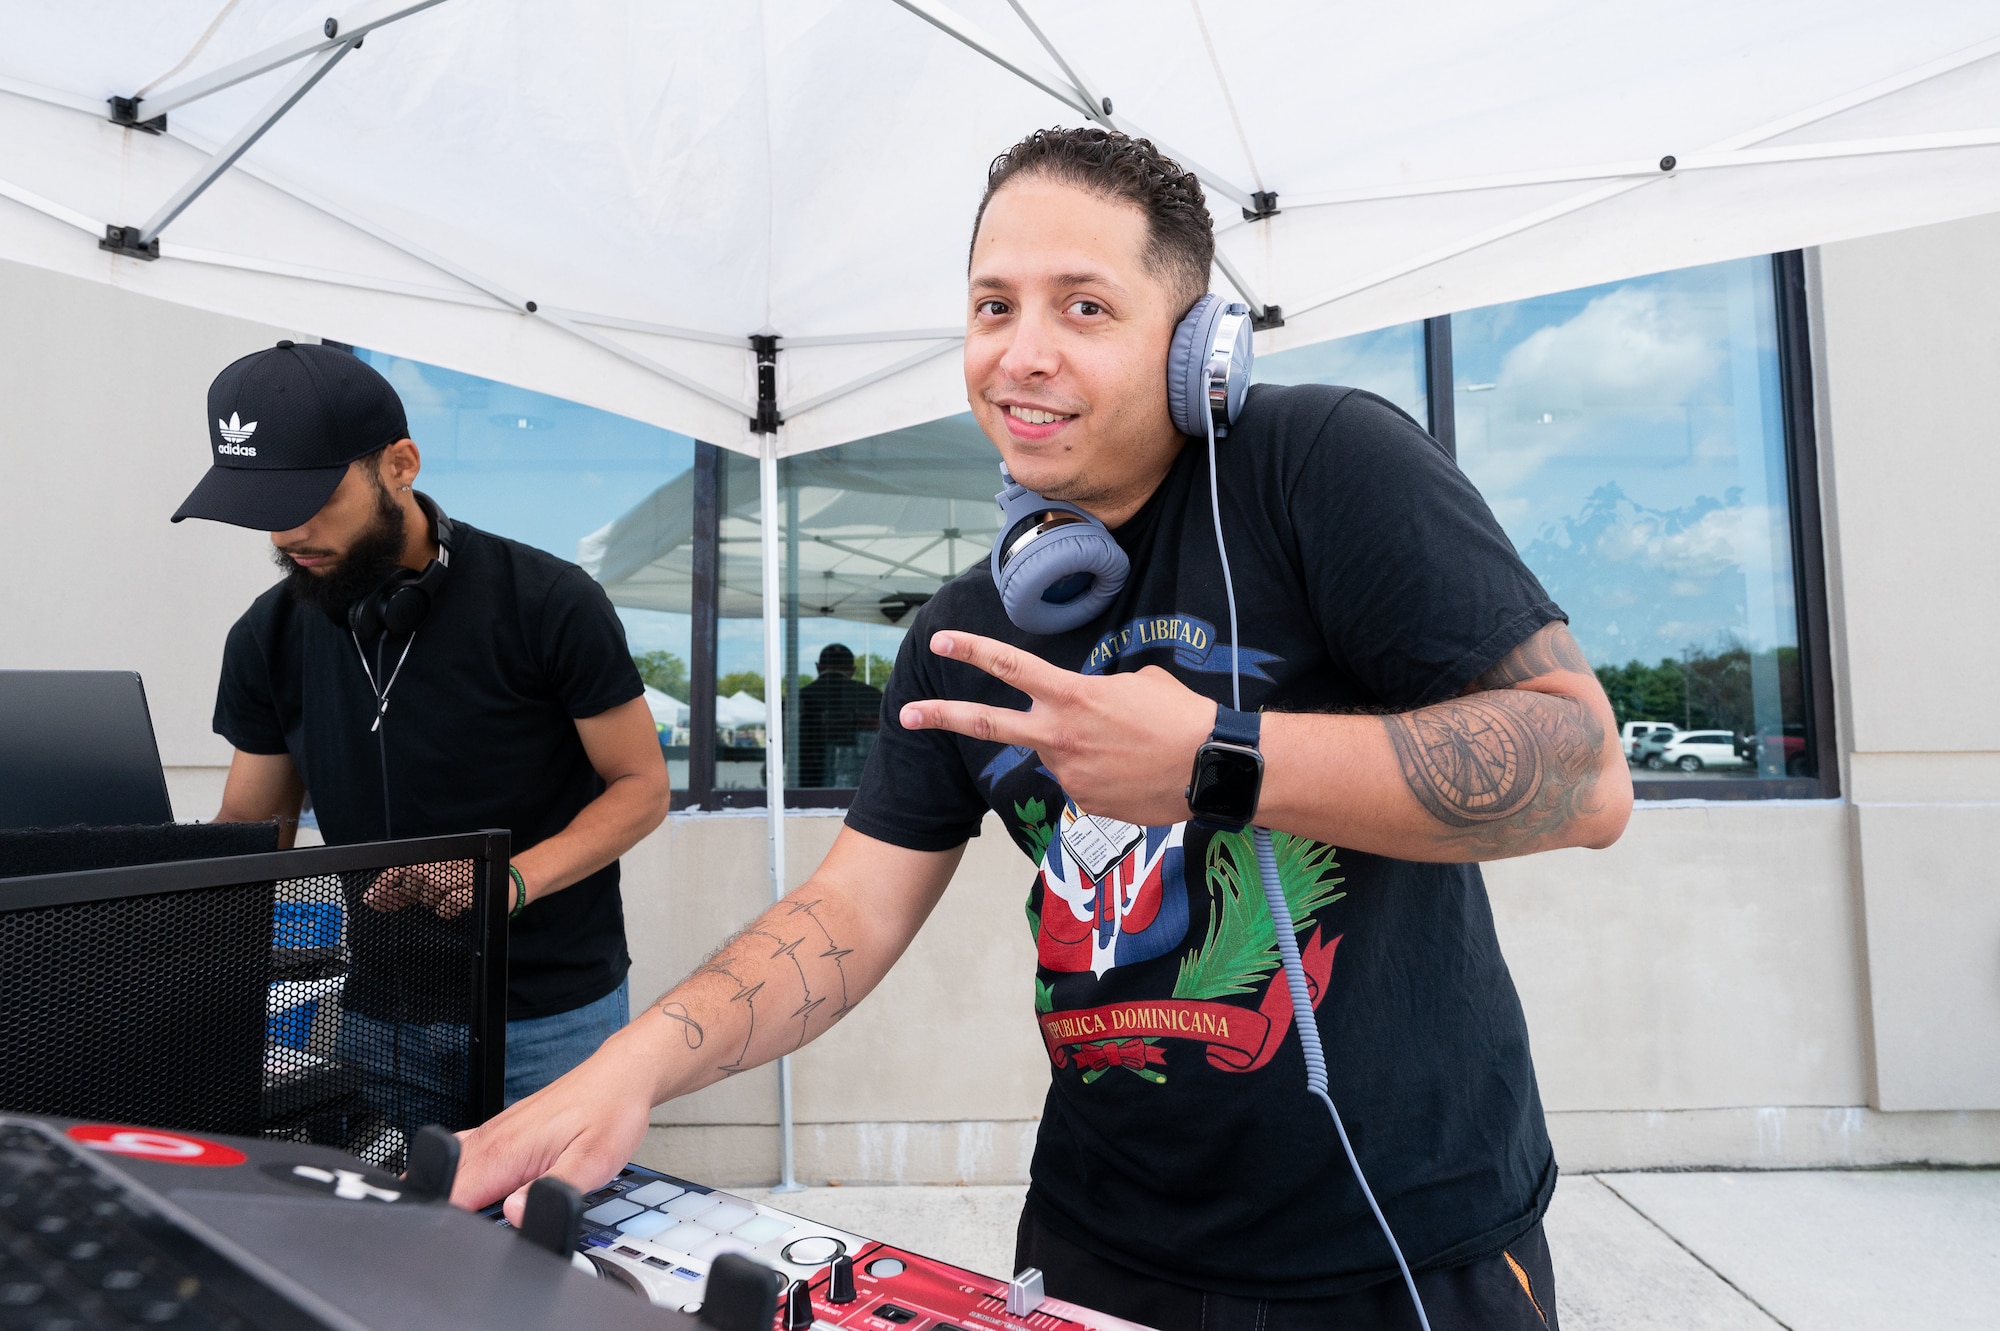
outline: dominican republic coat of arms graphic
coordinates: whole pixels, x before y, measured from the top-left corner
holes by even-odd
[[[1052,981],[1036,978],[1037,1015],[1051,1061],[1058,1069],[1077,1066],[1086,1084],[1119,1067],[1155,1083],[1166,1081],[1169,1041],[1191,1041],[1202,1044],[1207,1063],[1224,1071],[1249,1072],[1265,1066],[1291,1029],[1291,1008],[1280,970],[1274,928],[1248,833],[1206,833],[1199,890],[1207,896],[1207,926],[1199,943],[1183,950],[1194,915],[1188,882],[1189,824],[1147,828],[1086,813],[1067,800],[1052,826],[1040,799],[1015,805],[1021,842],[1041,859],[1029,909],[1040,968],[1057,979],[1086,972],[1100,981],[1110,970],[1182,952],[1170,995],[1058,1011]],[[1317,1007],[1331,973],[1338,936],[1327,938],[1316,917],[1341,896],[1333,847],[1278,832],[1274,837],[1280,879],[1300,937],[1310,996]]]

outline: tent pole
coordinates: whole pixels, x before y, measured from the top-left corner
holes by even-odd
[[[1094,99],[1065,74],[1057,74],[1003,54],[1002,46],[972,22],[935,0],[892,0],[896,4],[1093,121],[1135,137],[1146,137],[1211,189],[1250,211],[1263,212],[1254,194],[1239,187],[1111,111],[1108,99]],[[1047,50],[1055,50],[1032,22],[1029,28]],[[1025,20],[1026,14],[1014,6]]]
[[[785,896],[785,837],[784,814],[785,768],[783,678],[784,661],[780,565],[778,534],[780,505],[777,464],[777,433],[762,433],[759,466],[766,721],[766,784],[768,844],[772,899],[778,901]],[[780,1179],[774,1191],[787,1192],[800,1190],[795,1167],[792,1099],[792,1066],[789,1054],[778,1060]]]
[[[217,151],[133,237],[134,246],[142,249],[158,238],[159,234],[275,124],[354,48],[354,40],[329,47],[311,60],[237,135]]]
[[[303,58],[326,51],[338,45],[357,44],[373,30],[434,6],[442,0],[386,0],[328,18],[318,31],[295,37],[204,75],[150,94],[139,94],[130,99],[134,118],[150,119]]]

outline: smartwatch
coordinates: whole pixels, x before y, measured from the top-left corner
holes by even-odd
[[[1185,797],[1195,822],[1211,829],[1240,832],[1254,817],[1258,805],[1264,762],[1258,747],[1261,725],[1261,715],[1218,706],[1215,725],[1208,740],[1199,747]]]

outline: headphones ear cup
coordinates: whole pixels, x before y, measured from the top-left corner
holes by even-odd
[[[430,608],[430,596],[427,590],[416,581],[386,589],[377,594],[382,604],[379,616],[382,625],[387,632],[399,636],[411,634],[424,622]]]
[[[1223,303],[1213,293],[1202,296],[1176,326],[1171,343],[1167,366],[1168,405],[1174,425],[1184,436],[1199,437],[1205,436],[1204,416],[1208,409],[1201,377],[1215,325],[1223,310]]]
[[[357,638],[366,641],[379,637],[383,630],[381,607],[381,595],[379,589],[358,598],[349,608],[347,619],[350,630]]]
[[[1099,524],[1075,523],[1052,531],[1000,566],[997,587],[1005,613],[1016,626],[1029,633],[1051,635],[1071,631],[1097,617],[1114,600],[1129,576],[1129,559],[1113,537]]]

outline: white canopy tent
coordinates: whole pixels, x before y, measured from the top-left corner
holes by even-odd
[[[2000,14],[1978,0],[1924,0],[1890,10],[1864,0],[1688,1],[1669,7],[1441,0],[1427,6],[1127,0],[1060,6],[1023,0],[781,0],[725,5],[629,0],[562,6],[471,0],[251,0],[0,0],[0,256],[196,307],[290,326],[599,406],[761,457],[763,514],[776,513],[776,459],[930,420],[963,408],[957,348],[967,230],[988,159],[1033,126],[1091,120],[1152,136],[1202,175],[1218,225],[1217,285],[1259,309],[1267,351],[1522,296],[2000,210]],[[775,523],[762,528],[767,680],[780,677]],[[769,770],[784,771],[773,688]],[[782,862],[782,818],[772,809],[773,881]],[[127,348],[107,329],[107,375]]]

